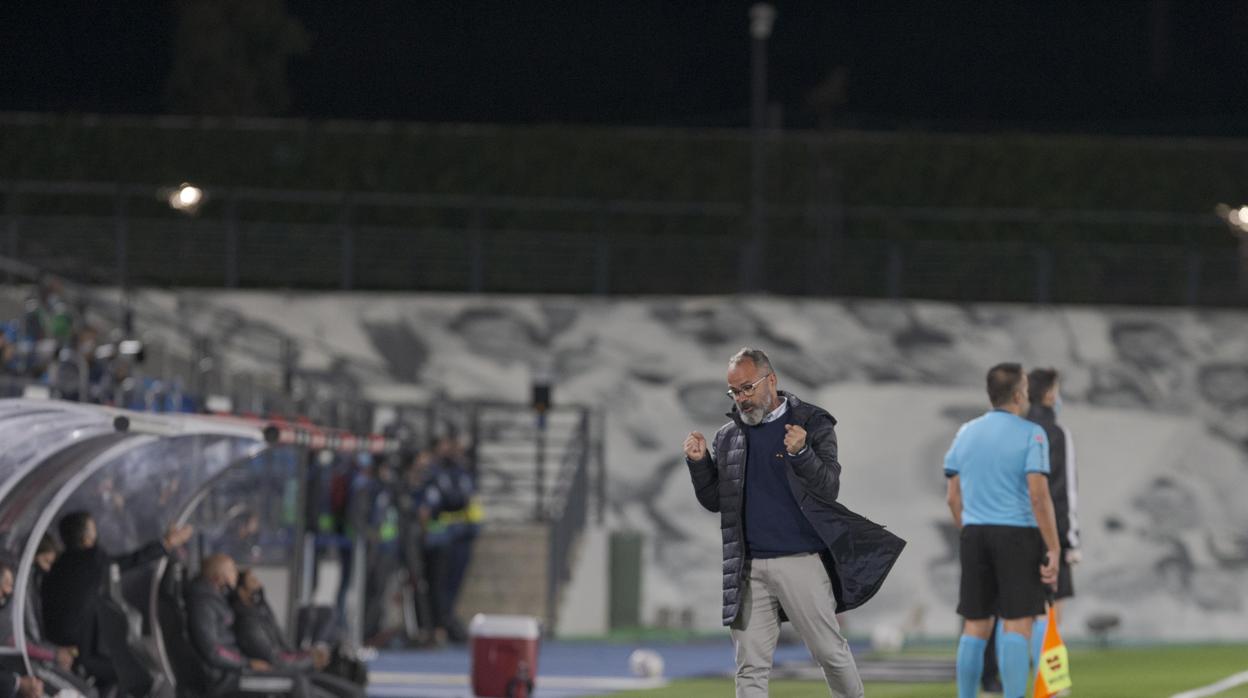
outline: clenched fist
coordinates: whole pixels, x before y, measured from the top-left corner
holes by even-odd
[[[696,462],[702,461],[707,456],[707,442],[702,433],[695,431],[689,434],[684,443],[684,452],[685,456],[689,461]]]
[[[786,450],[789,455],[797,455],[806,445],[806,431],[800,426],[790,424],[785,426],[785,434],[784,441]]]

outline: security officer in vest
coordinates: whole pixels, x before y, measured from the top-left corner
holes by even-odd
[[[823,409],[777,389],[778,378],[763,350],[743,348],[729,360],[727,378],[733,409],[710,443],[700,432],[691,432],[683,447],[698,502],[709,511],[720,513],[723,548],[723,623],[731,628],[736,660],[736,695],[740,698],[765,697],[781,621],[790,620],[821,667],[833,696],[849,698],[863,697],[863,685],[847,641],[841,633],[836,614],[860,606],[877,592],[906,542],[838,502],[841,472],[833,417]]]

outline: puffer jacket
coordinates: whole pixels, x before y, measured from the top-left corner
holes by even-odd
[[[239,648],[234,632],[234,614],[224,594],[202,576],[192,582],[187,592],[188,634],[203,663],[210,682],[214,686],[224,684],[234,675],[239,674],[248,667],[248,661]]]
[[[270,606],[262,599],[256,599],[251,606],[236,600],[232,605],[235,615],[234,634],[241,651],[246,657],[263,660],[275,666],[293,668],[301,670],[309,670],[313,667],[311,656],[295,652],[288,645],[277,622]]]
[[[832,583],[838,613],[863,605],[878,591],[905,545],[905,541],[838,502],[841,468],[837,459],[836,420],[825,410],[782,391],[780,395],[788,401],[785,423],[801,426],[807,433],[807,448],[797,456],[789,456],[788,482],[796,502],[827,548],[820,554]],[[744,489],[748,434],[735,407],[728,415],[732,420],[719,429],[712,441],[710,452],[701,462],[687,461],[698,503],[710,511],[720,513],[723,557],[723,625],[731,625],[739,614],[743,587],[749,571],[749,557],[744,532]]]

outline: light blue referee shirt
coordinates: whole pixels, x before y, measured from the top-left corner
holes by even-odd
[[[993,410],[961,426],[945,458],[944,469],[947,477],[958,475],[963,507],[962,525],[997,525],[1027,527],[1038,527],[1031,505],[1027,477],[1029,473],[1050,474],[1049,447],[1043,427],[1003,410]]]

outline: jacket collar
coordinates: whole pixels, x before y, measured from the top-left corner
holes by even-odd
[[[1039,404],[1032,404],[1026,416],[1029,420],[1046,423],[1056,423],[1056,414],[1054,408]]]

